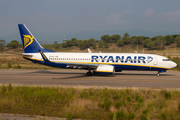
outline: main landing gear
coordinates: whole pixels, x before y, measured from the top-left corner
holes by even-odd
[[[89,73],[89,71],[85,74],[88,76],[92,76],[92,72],[90,71]]]
[[[93,70],[93,74],[89,68],[89,70],[86,74],[88,76],[97,75],[97,72]]]

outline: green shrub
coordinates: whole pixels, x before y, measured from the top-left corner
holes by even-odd
[[[148,120],[146,116],[146,114],[145,116],[144,114],[140,116],[140,119],[143,120]]]
[[[93,44],[92,47],[94,49],[96,49],[96,44]]]
[[[99,48],[103,48],[104,44],[104,41],[103,40],[99,40],[98,42],[99,46]]]
[[[146,44],[147,48],[152,49],[153,48],[155,43],[154,42],[150,42]]]
[[[17,69],[21,69],[21,66],[19,65],[14,67]]]
[[[135,96],[136,102],[140,96],[139,95],[135,95]]]
[[[10,62],[8,62],[7,67],[10,68],[12,67]]]
[[[68,113],[66,116],[67,120],[72,120],[73,117],[71,113]]]
[[[98,103],[98,107],[103,108],[104,108],[104,104],[102,103]]]
[[[78,45],[78,47],[81,49],[79,50],[83,50],[87,48],[85,43],[83,42]]]
[[[118,40],[117,43],[118,46],[120,47],[124,46],[124,44],[123,40]]]
[[[116,113],[114,113],[113,116],[113,120],[117,120]]]
[[[120,119],[124,119],[125,118],[125,114],[123,110],[119,111],[117,111],[116,114],[117,119],[119,120]]]
[[[8,86],[8,91],[10,92],[12,89],[12,85],[10,83]]]
[[[139,97],[137,100],[139,103],[143,103],[144,101],[144,99]]]
[[[165,113],[161,113],[161,118],[164,120],[168,119],[167,118],[167,115]]]
[[[88,97],[88,93],[86,89],[85,89],[80,93],[80,97],[83,98],[87,98]]]
[[[123,103],[120,101],[118,103],[117,101],[114,105],[114,107],[118,109],[121,105],[122,106]]]
[[[180,47],[180,40],[179,40],[176,42],[178,47]]]
[[[110,93],[108,89],[106,88],[104,88],[102,92],[103,92],[102,95],[103,98],[106,98],[103,100],[108,100],[109,97],[110,99]]]
[[[4,84],[1,88],[1,92],[3,95],[6,91],[6,86]]]
[[[135,114],[131,112],[132,113],[128,113],[127,116],[129,120],[132,119],[136,118],[135,117]]]
[[[118,100],[119,98],[119,96],[118,95],[114,95],[113,98],[114,100]]]
[[[137,104],[135,107],[135,111],[136,111],[140,108],[140,104]]]
[[[6,45],[6,47],[10,47],[14,49],[14,48],[18,48],[19,42],[16,40],[12,40],[11,42]]]
[[[126,99],[128,102],[131,102],[131,97],[129,96],[127,96]]]
[[[130,94],[130,90],[128,89],[125,90],[127,94]]]
[[[155,94],[153,94],[153,98],[157,98],[157,95]]]
[[[149,103],[148,106],[148,108],[152,108],[153,104],[152,106],[152,103]]]
[[[143,114],[147,114],[149,111],[150,110],[146,109],[142,111]]]
[[[180,110],[180,102],[178,106],[179,112]]]
[[[62,48],[66,48],[67,46],[67,44],[66,43],[62,43]]]
[[[115,113],[111,112],[109,114],[109,119],[112,120],[113,120],[114,114]]]
[[[165,104],[165,100],[160,100],[158,105],[161,110],[163,107],[165,107],[166,103]]]
[[[166,99],[171,99],[171,93],[167,92],[166,91],[164,95]]]
[[[106,111],[109,111],[110,107],[112,103],[111,101],[104,101],[104,107]]]
[[[104,46],[105,48],[109,48],[109,44],[107,43],[105,43]]]

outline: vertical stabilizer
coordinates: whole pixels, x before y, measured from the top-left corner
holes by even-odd
[[[19,29],[21,38],[22,40],[23,48],[25,53],[38,53],[39,51],[40,50],[44,52],[53,52],[53,51],[45,49],[41,46],[32,34],[24,24],[18,24]]]

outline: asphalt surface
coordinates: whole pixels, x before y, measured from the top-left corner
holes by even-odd
[[[130,87],[151,88],[180,88],[180,72],[176,71],[167,71],[166,73],[162,73],[158,78],[156,75],[157,71],[123,71],[114,75],[106,75],[90,76],[86,76],[87,71],[83,70],[20,70],[0,69],[0,84],[10,84],[8,83],[19,85],[43,85],[68,86],[72,86],[103,87],[119,87],[117,88],[124,87]]]

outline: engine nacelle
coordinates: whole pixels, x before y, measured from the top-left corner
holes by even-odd
[[[96,70],[97,73],[106,74],[114,74],[115,73],[114,66],[108,65],[99,65]]]

